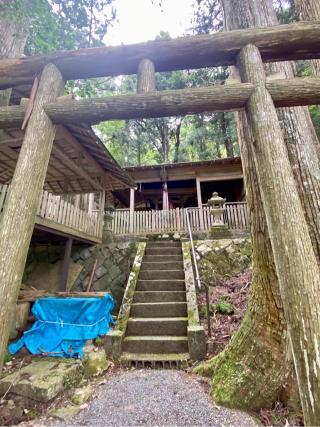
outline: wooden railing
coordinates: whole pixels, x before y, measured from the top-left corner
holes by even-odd
[[[103,217],[100,212],[96,211],[90,213],[76,206],[72,203],[63,199],[61,196],[56,196],[46,191],[43,191],[39,206],[37,213],[37,217],[49,220],[55,223],[63,225],[97,238],[102,238],[103,222]],[[3,209],[10,186],[6,185],[0,185],[0,213]]]
[[[164,233],[187,232],[186,213],[186,209],[176,209],[158,211],[154,210],[150,211],[136,211],[130,215],[129,209],[123,209],[115,211],[111,228],[113,233],[119,235],[138,234],[157,234]],[[229,228],[235,230],[248,230],[249,226],[246,202],[236,202],[234,203],[225,203],[224,219]],[[191,227],[192,231],[206,231],[210,229],[213,224],[213,219],[209,207],[205,206],[201,210],[198,208],[188,208]]]

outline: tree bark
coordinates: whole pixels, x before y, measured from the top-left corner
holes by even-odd
[[[0,53],[0,59],[9,58],[16,58],[20,56],[23,52],[26,43],[27,35],[27,20],[22,20],[20,24],[20,28],[17,28],[17,24],[14,20],[10,20],[0,19],[0,32],[1,36]],[[0,91],[0,106],[4,106],[9,104],[11,94],[11,90],[10,88],[6,90]],[[0,7],[6,3],[6,0],[0,0]]]
[[[297,11],[301,20],[306,21],[320,21],[320,4],[319,0],[295,0],[295,3]],[[312,66],[314,75],[320,75],[320,59],[312,60],[311,61]]]
[[[298,382],[301,401],[306,425],[318,425],[320,418],[320,389],[318,380],[320,373],[319,353],[320,349],[320,275],[318,266],[301,203],[298,194],[283,136],[272,99],[264,84],[265,80],[265,74],[261,57],[257,48],[253,44],[242,49],[240,56],[240,71],[243,80],[255,83],[255,89],[249,100],[246,108],[249,124],[252,128],[255,140],[253,153],[273,252],[288,329],[289,342],[293,355]]]
[[[221,113],[220,123],[221,129],[222,134],[224,143],[226,149],[227,157],[234,157],[234,152],[233,145],[232,141],[230,137],[227,123],[225,115],[225,112]]]
[[[251,219],[251,232],[253,251],[253,276],[248,307],[244,320],[239,329],[224,352],[211,362],[211,369],[214,373],[212,390],[214,398],[218,401],[235,406],[250,409],[258,409],[272,404],[278,397],[280,391],[291,371],[291,365],[284,356],[287,348],[286,327],[278,283],[264,212],[257,182],[257,174],[253,160],[253,153],[254,139],[247,124],[245,112],[238,112],[237,117],[238,134],[243,167],[247,201]],[[263,15],[269,12],[267,8],[256,2],[225,0],[223,2],[227,30],[235,29],[243,26],[266,25],[258,19]],[[267,84],[268,89],[272,88]]]
[[[179,161],[179,155],[181,139],[180,137],[182,122],[182,118],[181,118],[179,123],[178,123],[174,133],[175,140],[174,153],[174,158],[173,162],[176,163]]]
[[[55,133],[55,127],[42,109],[44,104],[53,100],[63,92],[63,80],[60,72],[54,65],[50,64],[45,67],[42,74],[33,109],[25,135],[12,181],[9,194],[2,215],[0,231],[0,304],[1,308],[0,315],[0,366],[2,366],[9,334],[10,314],[13,310],[16,302],[21,282],[36,215],[42,191]]]
[[[155,68],[153,63],[149,60],[145,59],[140,62],[138,69],[137,82],[137,93],[145,93],[156,90],[155,89]]]
[[[246,197],[250,221],[253,267],[251,284],[247,311],[238,331],[234,334],[230,342],[224,351],[210,361],[209,371],[212,377],[212,396],[216,402],[229,406],[251,410],[258,410],[272,405],[278,397],[290,371],[286,362],[285,355],[287,351],[286,326],[279,286],[274,264],[272,251],[263,207],[253,155],[254,138],[247,122],[245,112],[236,113],[238,134],[246,192]]]
[[[65,79],[80,79],[96,77],[136,74],[140,62],[146,58],[153,62],[158,72],[219,66],[234,65],[237,55],[242,47],[250,43],[255,43],[259,48],[265,61],[289,60],[298,59],[312,59],[320,57],[319,39],[320,35],[320,25],[316,23],[296,23],[269,28],[254,28],[226,33],[218,33],[211,35],[192,36],[169,40],[159,40],[125,46],[82,49],[25,58],[0,61],[0,89],[12,87],[31,82],[47,63],[54,63],[61,71]]]

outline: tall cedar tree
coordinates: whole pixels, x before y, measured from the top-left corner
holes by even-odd
[[[253,249],[253,281],[247,313],[240,328],[225,351],[211,362],[211,368],[214,372],[213,383],[213,397],[219,401],[235,406],[256,409],[269,405],[276,399],[290,371],[290,364],[283,355],[287,354],[286,329],[278,282],[275,271],[272,252],[260,195],[257,184],[257,179],[252,150],[254,140],[247,125],[245,113],[239,113],[237,123],[246,185],[248,205],[252,220],[251,226]],[[319,214],[319,188],[317,160],[318,143],[307,110],[303,108],[288,108],[279,110],[279,118],[282,125],[290,159],[292,164],[313,242],[315,252],[319,260],[319,224],[316,219]],[[233,0],[223,0],[226,30],[248,27],[272,25],[278,24],[271,0],[252,2]],[[269,74],[282,72],[283,76],[289,77],[293,75],[292,66],[287,63],[267,65]]]

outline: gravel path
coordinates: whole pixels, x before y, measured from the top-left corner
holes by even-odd
[[[107,378],[107,382],[99,387],[96,397],[90,402],[89,406],[65,424],[59,423],[53,425],[128,426],[241,426],[257,426],[256,422],[248,415],[239,411],[231,410],[214,405],[205,389],[203,382],[200,378],[190,375],[182,371],[168,370],[140,370],[126,371],[122,370]]]

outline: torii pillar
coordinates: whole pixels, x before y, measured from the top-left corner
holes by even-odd
[[[36,215],[40,200],[46,175],[49,160],[55,135],[55,127],[43,109],[45,104],[53,101],[62,94],[64,86],[63,76],[54,64],[47,64],[43,70],[34,103],[28,126],[26,130],[23,142],[2,216],[0,231],[0,356],[0,367],[2,366],[9,336],[11,315],[15,308],[24,270],[30,242],[34,227]]]

